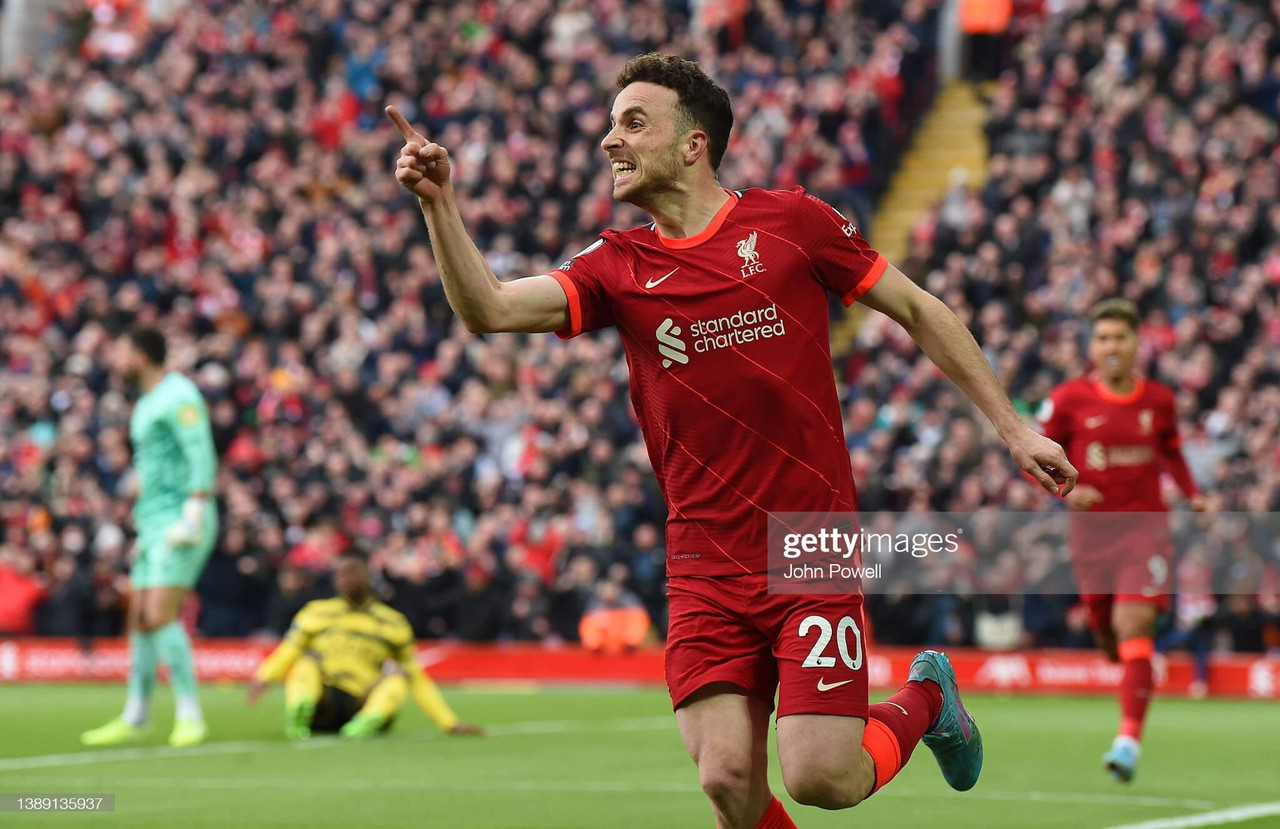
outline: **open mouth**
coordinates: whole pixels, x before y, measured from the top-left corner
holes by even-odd
[[[633,175],[637,172],[636,166],[630,162],[618,161],[613,161],[611,165],[614,182],[617,183]]]

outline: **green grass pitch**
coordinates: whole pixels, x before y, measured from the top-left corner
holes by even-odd
[[[355,745],[327,737],[294,746],[281,736],[281,697],[278,689],[256,709],[245,708],[239,686],[207,686],[202,690],[212,741],[194,749],[172,750],[163,745],[171,721],[170,694],[160,688],[155,725],[148,741],[130,749],[83,750],[76,735],[118,713],[124,693],[121,685],[0,687],[0,792],[114,792],[117,805],[114,814],[78,815],[0,814],[1,826],[206,827],[462,827],[482,829],[609,827],[709,828],[714,825],[676,731],[665,694],[659,690],[445,689],[462,717],[489,725],[494,734],[484,739],[446,738],[415,711],[407,711],[391,735]],[[1107,827],[1280,801],[1280,713],[1273,703],[1158,699],[1152,714],[1138,778],[1127,788],[1109,781],[1099,763],[1113,733],[1117,707],[1111,698],[967,697],[986,740],[986,768],[976,790],[963,795],[947,790],[927,749],[918,747],[908,768],[883,792],[850,812],[828,813],[784,801],[801,828],[813,827]],[[1231,824],[1246,827],[1280,826],[1280,815]],[[772,753],[774,791],[783,792]]]

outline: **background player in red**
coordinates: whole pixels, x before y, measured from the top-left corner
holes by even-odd
[[[1153,686],[1153,637],[1158,614],[1169,606],[1173,549],[1166,521],[1150,514],[1166,511],[1160,488],[1161,471],[1168,472],[1196,510],[1205,509],[1205,499],[1198,491],[1181,452],[1173,390],[1136,373],[1138,311],[1131,301],[1109,298],[1091,309],[1090,361],[1095,368],[1091,374],[1065,382],[1052,391],[1039,414],[1045,435],[1062,444],[1080,472],[1077,486],[1065,497],[1070,508],[1082,512],[1139,513],[1130,520],[1087,519],[1075,522],[1071,549],[1096,638],[1103,650],[1125,667],[1120,691],[1121,723],[1111,749],[1103,756],[1104,764],[1116,779],[1126,783],[1135,775],[1143,726]],[[1104,594],[1090,592],[1089,582],[1109,587]]]
[[[766,592],[766,515],[772,511],[842,512],[856,509],[854,486],[831,367],[826,292],[876,308],[896,320],[992,420],[1020,466],[1052,492],[1069,491],[1076,476],[1060,447],[1022,423],[970,335],[949,309],[886,263],[842,215],[803,191],[725,190],[715,176],[733,123],[729,96],[690,61],[648,54],[624,66],[603,147],[612,164],[614,197],[648,211],[655,223],[621,232],[611,230],[552,274],[499,283],[466,233],[456,205],[447,151],[413,130],[393,107],[387,110],[406,140],[397,164],[397,180],[419,198],[450,304],[471,331],[557,332],[562,338],[614,325],[625,346],[634,405],[669,512],[667,531],[670,621],[665,668],[681,734],[699,770],[701,784],[723,829],[794,826],[767,782],[767,736],[774,695],[778,693],[778,750],[785,786],[798,802],[829,808],[851,807],[893,778],[921,739],[932,749],[949,784],[960,790],[975,785],[982,761],[981,737],[962,703],[947,658],[928,650],[914,660],[907,684],[886,702],[868,707],[861,595],[781,596]]]

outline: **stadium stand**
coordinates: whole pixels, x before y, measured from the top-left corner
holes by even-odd
[[[610,200],[599,149],[615,72],[627,57],[655,47],[692,54],[731,91],[738,123],[721,174],[728,186],[804,187],[866,223],[934,86],[937,2],[763,2],[741,17],[705,18],[672,41],[685,2],[457,2],[444,7],[374,0],[191,4],[172,24],[68,2],[40,72],[12,72],[0,82],[0,591],[4,633],[118,634],[129,535],[128,400],[105,362],[112,338],[135,322],[158,322],[174,341],[175,365],[194,377],[210,402],[219,454],[223,536],[199,587],[199,631],[208,636],[277,632],[323,584],[331,560],[350,546],[370,551],[383,597],[406,612],[418,634],[471,640],[574,640],[604,581],[625,586],[663,630],[663,509],[627,401],[625,364],[617,337],[474,336],[452,321],[418,216],[389,175],[398,141],[379,113],[390,102],[452,150],[464,220],[499,278],[543,272],[591,242],[596,228],[639,224],[642,215]],[[1277,510],[1280,404],[1276,357],[1280,350],[1280,209],[1276,200],[1277,30],[1244,1],[1176,5],[1069,4],[1027,33],[992,95],[990,175],[980,191],[958,185],[915,231],[904,268],[962,314],[1024,412],[1082,362],[1082,314],[1096,298],[1122,292],[1144,307],[1145,364],[1178,388],[1191,467],[1222,508]],[[869,316],[852,349],[836,358],[860,500],[866,509],[1044,508],[967,406],[888,321]],[[881,641],[974,643],[981,617],[1014,614],[1028,643],[1078,644],[1085,627],[1064,603],[1043,606],[949,597],[927,602],[871,602]],[[1226,647],[1264,647],[1277,609],[1248,602],[1224,610],[1216,629]]]
[[[625,582],[660,621],[664,511],[625,400],[620,346],[606,337],[563,346],[549,338],[473,337],[452,321],[418,218],[388,172],[395,143],[379,112],[390,101],[452,146],[466,221],[500,277],[544,272],[589,242],[594,228],[640,221],[600,189],[603,159],[595,144],[606,123],[611,79],[628,56],[660,45],[698,53],[735,92],[739,128],[725,178],[779,187],[801,182],[853,214],[867,214],[931,88],[934,3],[880,4],[858,16],[807,1],[702,24],[702,35],[669,42],[674,16],[688,16],[685,4],[457,3],[445,7],[362,0],[355,3],[190,4],[172,24],[145,20],[138,3],[67,3],[40,73],[11,72],[0,89],[0,223],[0,318],[6,394],[0,416],[4,587],[30,609],[12,630],[88,635],[118,631],[130,485],[124,390],[108,377],[105,348],[131,322],[159,321],[176,343],[176,365],[194,375],[211,403],[222,474],[223,537],[201,585],[200,631],[213,636],[282,628],[341,549],[369,548],[388,598],[407,611],[420,633],[476,639],[575,637],[600,580]]]
[[[1136,302],[1143,313],[1140,362],[1147,373],[1177,389],[1185,454],[1197,478],[1212,494],[1214,509],[1266,513],[1280,509],[1280,305],[1280,207],[1277,202],[1277,107],[1280,82],[1276,17],[1255,3],[1071,3],[1026,34],[1015,51],[1015,66],[993,86],[986,133],[991,152],[986,179],[979,189],[960,182],[914,229],[904,270],[942,298],[970,325],[1016,404],[1029,413],[1055,383],[1085,370],[1086,310],[1099,299],[1120,294]],[[990,503],[1027,504],[1037,497],[956,407],[957,397],[886,319],[869,322],[845,363],[847,385],[854,394],[848,428],[859,470],[861,504],[898,510],[914,504],[959,511]],[[1276,648],[1275,599],[1235,595],[1216,628],[1225,647]],[[968,637],[968,625],[919,610],[920,619],[901,641],[943,641],[942,627]],[[1030,640],[1056,645],[1064,634],[1059,614],[1037,607],[1024,618]]]

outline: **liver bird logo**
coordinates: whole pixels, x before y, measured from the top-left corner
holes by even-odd
[[[760,255],[756,248],[758,236],[758,231],[752,231],[749,236],[737,243],[737,253],[743,260],[741,272],[742,277],[746,278],[766,270],[760,262]]]

